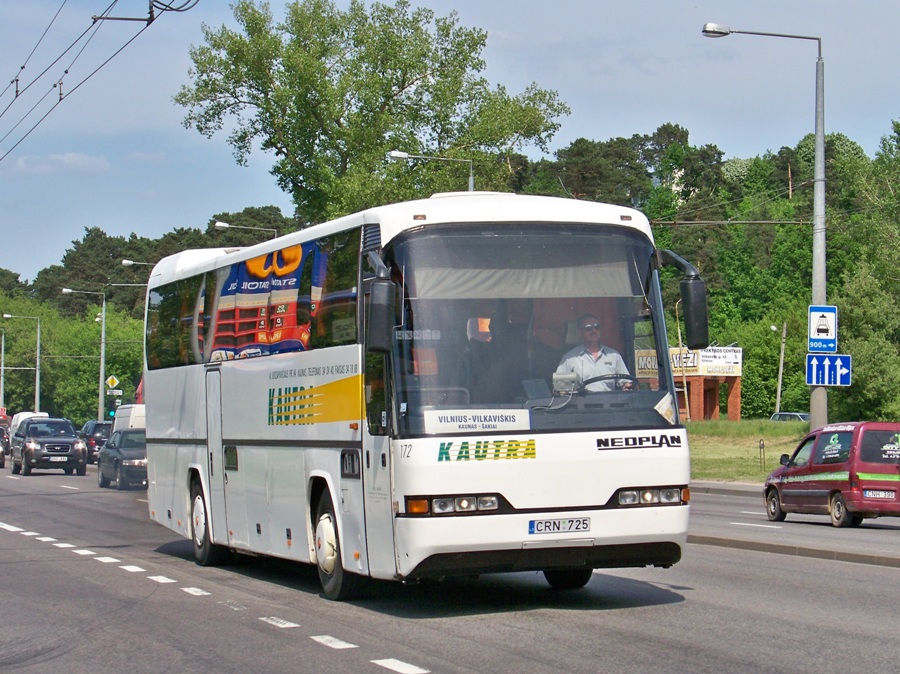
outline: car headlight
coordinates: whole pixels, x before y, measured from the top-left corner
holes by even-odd
[[[122,461],[122,466],[137,467],[147,467],[147,459],[145,458],[143,459],[126,459]]]

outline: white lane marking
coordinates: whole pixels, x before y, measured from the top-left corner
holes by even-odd
[[[104,556],[102,557],[96,557],[95,560],[104,563],[117,563],[121,561],[121,560],[115,558]]]
[[[97,554],[93,551],[85,549],[80,549],[78,550],[73,550],[74,553],[79,555],[86,556],[95,555]]]
[[[24,531],[20,532],[22,535],[32,537],[36,537],[40,535],[38,532],[28,531]]]
[[[211,593],[202,589],[194,587],[183,587],[182,590],[187,593],[196,596],[209,596]]]
[[[75,490],[81,490],[79,489],[81,488],[72,486],[64,485],[60,485],[60,487],[64,489]]]
[[[73,544],[67,543],[53,543],[54,547],[63,548],[73,548],[77,547]]]
[[[751,515],[755,515],[760,516],[765,515],[765,511],[740,511],[739,514]]]
[[[394,659],[384,659],[382,660],[371,660],[372,663],[401,674],[429,674],[430,670],[420,668],[414,665]]]
[[[769,525],[749,523],[735,522],[730,522],[731,525],[738,526],[742,526],[764,528],[780,529],[783,527],[776,525]]]
[[[169,578],[165,576],[148,576],[148,579],[153,580],[153,581],[161,584],[170,583],[174,583],[178,582],[174,579]]]
[[[138,566],[130,565],[126,565],[118,567],[129,572],[143,572],[146,570]]]
[[[247,610],[247,607],[234,600],[228,600],[224,601],[221,601],[217,603],[227,606],[233,610],[238,611]]]
[[[55,542],[58,540],[57,539],[47,536],[43,536],[39,537],[35,539],[42,542]]]
[[[9,524],[4,523],[0,523],[0,528],[10,532],[21,532],[24,530]]]
[[[276,617],[273,616],[269,617],[261,617],[258,619],[264,622],[275,626],[281,628],[293,628],[298,627],[301,625]]]
[[[7,478],[17,480],[21,479],[17,476],[7,475]]]
[[[321,635],[317,636],[310,636],[311,639],[319,643],[334,649],[345,649],[358,648],[358,646],[341,640],[328,635]]]

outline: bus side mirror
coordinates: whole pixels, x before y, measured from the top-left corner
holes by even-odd
[[[389,279],[377,278],[371,282],[369,293],[369,319],[367,324],[366,347],[368,352],[379,353],[390,353],[391,349],[394,320],[394,307],[395,287]]]
[[[680,291],[682,300],[685,325],[685,341],[688,349],[705,349],[709,344],[707,295],[705,283],[694,266],[670,250],[658,250],[661,264],[678,267],[685,274],[680,283]]]
[[[683,314],[685,325],[685,339],[688,349],[705,349],[709,344],[707,296],[705,283],[701,277],[684,277],[679,284],[682,298]]]

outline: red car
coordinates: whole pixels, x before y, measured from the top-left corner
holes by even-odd
[[[828,514],[835,527],[858,526],[866,518],[886,516],[900,516],[900,422],[849,422],[827,425],[810,432],[791,455],[781,455],[781,467],[772,472],[766,480],[764,490],[768,519],[772,521],[783,521],[787,513]]]

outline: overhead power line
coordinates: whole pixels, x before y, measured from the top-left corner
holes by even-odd
[[[23,87],[21,81],[27,65],[57,20],[68,0],[64,1],[14,77],[0,95],[0,102],[14,84],[13,98],[0,112],[0,118],[4,117],[29,89],[51,72],[70,51],[79,48],[70,62],[55,79],[46,92],[16,121],[0,137],[0,144],[7,140],[14,132],[28,120],[38,118],[7,150],[0,149],[0,163],[5,159],[67,98],[123,51],[158,18],[157,13],[188,11],[197,5],[200,0],[180,0],[176,2],[166,2],[159,0],[148,0],[148,14],[146,18],[113,17],[109,15],[119,0],[113,0],[101,14],[92,16],[90,25],[70,44],[60,53],[32,80]],[[142,21],[144,26],[115,50],[97,66],[71,87],[64,90],[64,83],[101,27],[108,20]],[[46,110],[42,105],[53,91],[57,94],[56,101]]]

